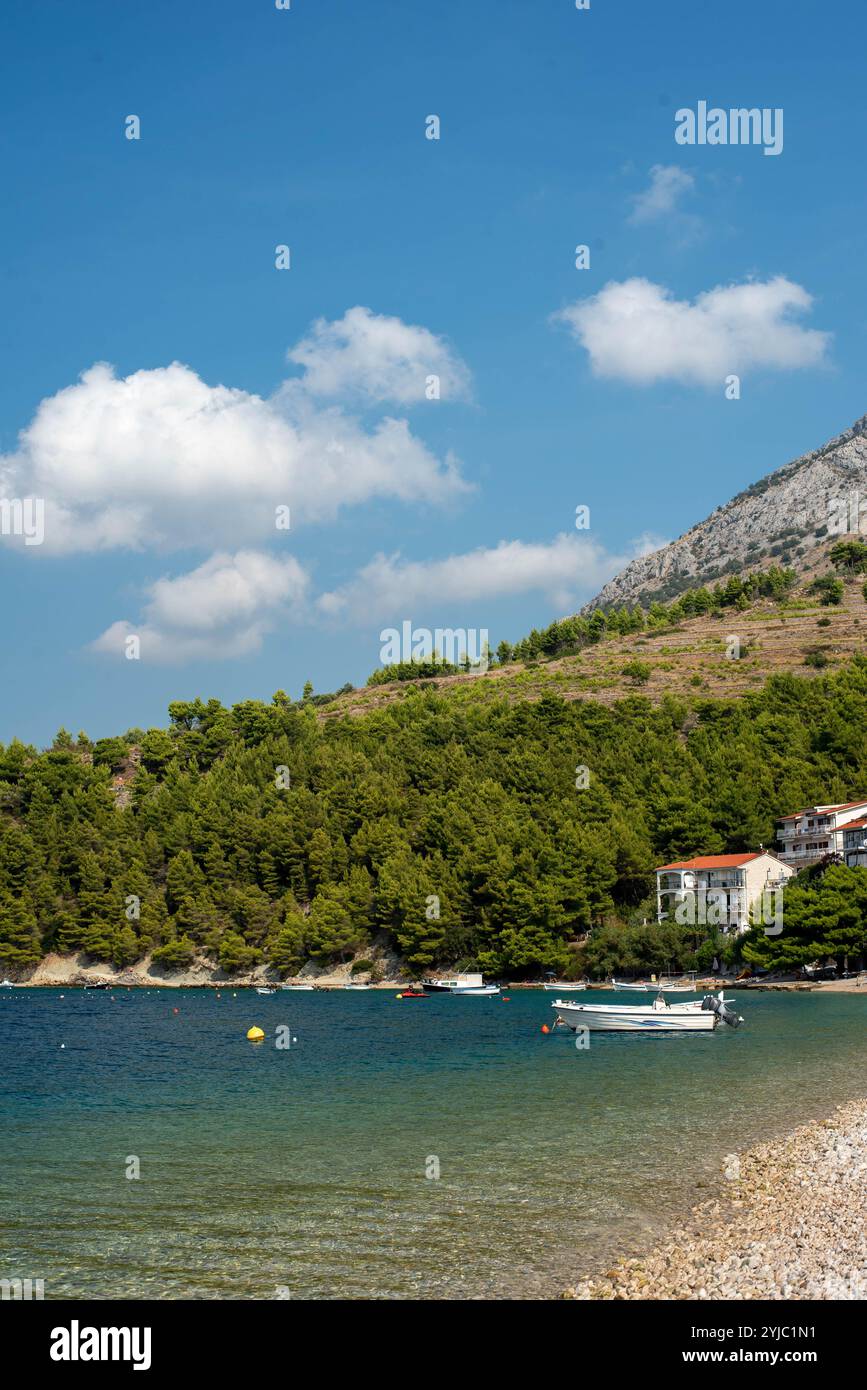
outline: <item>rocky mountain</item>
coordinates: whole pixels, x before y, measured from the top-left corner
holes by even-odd
[[[829,544],[829,539],[852,533],[867,533],[867,414],[849,428],[817,450],[802,456],[760,479],[669,545],[634,560],[607,584],[583,610],[634,602],[669,601],[687,588],[710,583],[730,573],[760,568],[777,562],[806,573],[815,568]]]

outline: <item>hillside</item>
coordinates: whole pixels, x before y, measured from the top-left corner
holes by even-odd
[[[348,692],[326,703],[246,700],[227,710],[218,700],[174,702],[168,729],[134,730],[96,743],[61,732],[45,753],[14,743],[0,750],[0,969],[22,979],[49,953],[80,954],[122,967],[147,957],[166,970],[185,970],[204,957],[229,974],[261,965],[280,975],[304,966],[401,958],[410,974],[457,961],[512,978],[552,971],[703,967],[742,948],[702,929],[654,922],[654,865],[693,854],[741,850],[772,842],[776,817],[811,801],[850,801],[867,790],[867,663],[860,651],[867,618],[859,582],[852,581],[840,607],[821,608],[805,595],[601,642],[571,658],[490,672]],[[813,959],[820,941],[828,951],[866,949],[867,870],[837,870],[853,877],[851,889],[829,877],[827,930],[816,937],[817,909],[809,886],[792,900],[804,923],[802,938],[787,932],[774,947],[780,960]],[[722,639],[737,631],[747,646],[739,662],[726,659]],[[813,648],[824,649],[830,666],[821,671],[804,664]],[[865,907],[842,917],[837,902]]]
[[[863,525],[867,529],[867,415],[834,439],[763,477],[670,544],[650,554],[635,559],[602,589],[586,610],[608,605],[673,598],[685,587],[705,584],[736,570],[777,561],[807,573],[815,567],[827,535],[836,528],[859,530],[858,501],[848,512],[835,504],[858,495],[864,512]]]
[[[785,674],[811,676],[840,665],[856,653],[867,652],[867,607],[860,577],[846,582],[840,606],[824,606],[805,582],[782,602],[762,601],[743,611],[730,610],[676,621],[670,625],[606,639],[575,654],[533,664],[513,663],[492,667],[485,675],[450,675],[430,678],[422,684],[469,701],[533,700],[552,692],[569,701],[583,698],[609,706],[637,691],[656,704],[667,695],[701,694],[716,698],[739,696],[758,690],[768,675]],[[357,717],[407,698],[411,684],[394,682],[347,692],[320,711],[326,720],[347,714]],[[826,573],[829,541],[814,551],[815,573]],[[623,669],[636,660],[651,668],[646,681],[639,681]],[[739,636],[742,656],[734,661],[727,656],[728,637]]]

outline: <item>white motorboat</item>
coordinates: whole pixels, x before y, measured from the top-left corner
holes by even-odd
[[[424,991],[428,993],[454,993],[460,990],[479,989],[484,987],[483,977],[481,973],[471,972],[448,977],[430,978],[423,979],[421,983]]]
[[[666,994],[697,993],[697,987],[694,974],[691,979],[686,979],[682,978],[678,981],[674,981],[667,977],[663,977],[659,982],[657,989]]]
[[[443,977],[435,979],[425,979],[421,982],[423,990],[427,993],[444,993],[457,996],[476,997],[492,996],[500,994],[500,987],[496,985],[485,985],[482,974],[477,972],[469,972],[450,977]]]
[[[610,983],[612,988],[616,991],[626,991],[647,993],[651,987],[644,983],[619,982],[613,978]]]
[[[543,987],[545,991],[553,991],[563,993],[573,993],[586,991],[587,987],[587,983],[583,981],[579,982],[566,982],[544,983]]]
[[[311,983],[282,983],[279,988],[283,991],[313,991],[316,987]]]
[[[727,1008],[727,1003],[721,990],[718,996],[708,995],[701,1001],[669,1004],[660,993],[651,1005],[584,1004],[571,1001],[557,1000],[551,1005],[557,1012],[557,1020],[575,1031],[586,1028],[591,1031],[636,1032],[712,1032],[721,1021],[735,1028],[743,1020]]]
[[[257,994],[262,995],[272,995],[276,993],[276,988],[269,986],[257,986],[256,989]]]
[[[0,988],[12,988],[16,987],[13,982],[5,978],[0,984]]]
[[[372,986],[366,983],[361,983],[349,982],[351,983],[340,984],[334,987],[336,988],[354,992],[359,991],[370,990]]]

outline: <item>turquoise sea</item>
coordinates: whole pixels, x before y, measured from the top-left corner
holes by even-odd
[[[551,1296],[624,1250],[639,1250],[718,1182],[723,1155],[867,1093],[867,995],[738,993],[746,1027],[705,1036],[599,1036],[582,1052],[565,1031],[544,1036],[552,996],[524,990],[499,998],[397,1000],[394,992],[257,995],[250,991],[0,990],[0,1277],[43,1278],[46,1298],[462,1298]],[[258,1046],[244,1036],[254,1023],[267,1033]],[[125,1176],[132,1156],[140,1162],[140,1179]]]

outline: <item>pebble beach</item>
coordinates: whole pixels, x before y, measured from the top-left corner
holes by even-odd
[[[583,1300],[799,1300],[808,1299],[863,1300],[867,1295],[867,1099],[841,1105],[825,1120],[800,1126],[790,1134],[726,1157],[719,1195],[693,1209],[689,1220],[645,1257],[629,1260],[563,1291],[563,1298]]]

